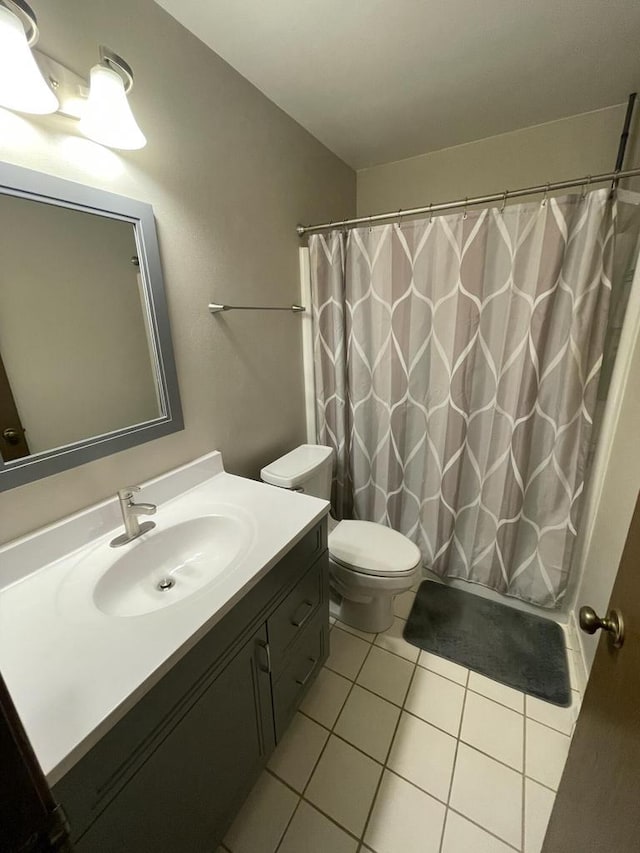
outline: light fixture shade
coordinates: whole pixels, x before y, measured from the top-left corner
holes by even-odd
[[[117,72],[103,65],[96,65],[91,69],[89,97],[79,126],[82,132],[91,139],[109,147],[131,150],[146,146],[146,139],[135,120],[128,101],[123,80]]]
[[[37,65],[28,43],[24,28],[19,18],[7,8],[0,4],[0,105],[16,111],[35,114],[47,114],[55,112],[59,106],[57,98],[44,79]]]

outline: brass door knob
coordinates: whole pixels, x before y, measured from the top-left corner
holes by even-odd
[[[2,435],[5,440],[8,444],[15,445],[19,444],[21,439],[18,431],[12,428],[8,428],[3,431]]]
[[[594,609],[588,606],[582,606],[579,612],[579,621],[580,627],[585,633],[592,634],[599,630],[603,630],[608,633],[611,645],[616,648],[622,647],[624,640],[624,622],[622,614],[618,609],[612,609],[606,617],[602,618],[597,615]]]

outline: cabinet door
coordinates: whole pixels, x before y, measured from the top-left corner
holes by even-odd
[[[266,633],[264,625],[230,662],[214,682],[200,697],[77,844],[77,849],[86,853],[120,853],[124,851],[163,853],[213,851],[224,833],[235,812],[255,780],[274,744],[269,674],[261,669]]]

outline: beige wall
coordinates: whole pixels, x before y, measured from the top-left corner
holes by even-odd
[[[614,167],[626,106],[622,104],[608,108],[437,151],[417,157],[358,171],[357,198],[358,215],[365,215],[502,191],[609,171]],[[624,167],[640,166],[640,139],[637,108],[633,131]]]
[[[128,222],[0,194],[0,352],[31,453],[40,452],[157,418],[160,414],[137,270],[130,260],[137,252],[133,225]],[[33,249],[37,234],[37,252]]]
[[[70,136],[71,124],[63,118],[25,119],[0,109],[0,159],[149,202],[155,209],[185,421],[185,431],[0,495],[0,542],[6,541],[106,497],[122,486],[149,478],[215,448],[222,450],[227,470],[255,476],[263,463],[305,439],[300,318],[289,314],[238,313],[212,319],[207,310],[209,299],[242,303],[291,304],[299,295],[297,222],[336,219],[355,212],[355,174],[151,0],[33,0],[42,30],[39,48],[85,76],[96,61],[98,43],[106,44],[129,60],[137,77],[131,104],[149,143],[142,151],[119,155]]]

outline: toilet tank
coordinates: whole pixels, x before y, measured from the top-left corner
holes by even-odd
[[[266,466],[260,472],[261,480],[272,485],[303,492],[330,501],[333,463],[333,449],[327,446],[306,444],[300,446]]]

